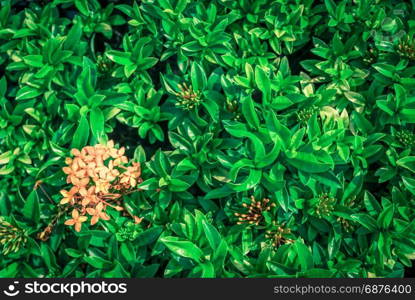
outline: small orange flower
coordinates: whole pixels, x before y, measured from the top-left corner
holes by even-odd
[[[74,209],[72,212],[72,219],[67,220],[64,224],[70,226],[74,226],[75,230],[75,231],[79,232],[81,229],[82,223],[86,221],[88,217],[84,216],[80,216],[78,210]]]
[[[110,219],[108,215],[106,213],[102,211],[103,209],[103,203],[101,202],[94,208],[87,208],[86,210],[88,214],[92,216],[91,221],[91,225],[97,224],[96,223],[100,220],[98,219],[108,220]]]
[[[85,207],[86,206],[91,203],[93,204],[94,203],[98,202],[97,195],[96,197],[95,190],[95,186],[90,186],[88,189],[84,188],[81,189],[80,188],[79,193],[83,198],[81,202],[81,205]]]
[[[74,186],[68,191],[64,190],[61,190],[60,192],[64,197],[60,202],[60,204],[73,203],[75,194],[78,192],[78,187]]]
[[[120,173],[116,168],[115,170],[113,161],[110,161],[108,165],[107,174],[106,173],[106,178],[108,181],[112,181],[116,179],[117,175],[118,177]]]
[[[114,142],[115,141],[111,140],[107,142],[107,147],[110,148],[114,148]]]
[[[137,184],[137,180],[138,182],[140,181],[139,178],[141,174],[141,172],[140,163],[133,163],[133,166],[127,167],[125,172],[121,174],[121,178],[120,183],[125,185],[128,187],[135,187]]]
[[[76,177],[71,178],[71,183],[76,186],[81,187],[85,187],[89,183],[90,179],[89,177],[85,177],[80,179]]]
[[[101,192],[105,194],[108,194],[111,187],[111,186],[110,182],[109,182],[104,179],[100,179],[95,182],[96,188],[96,193],[100,193]]]
[[[92,157],[95,156],[95,148],[92,146],[87,146],[84,148],[87,153]]]
[[[71,153],[75,156],[80,156],[81,152],[77,149],[75,148],[71,150]]]
[[[68,183],[72,183],[72,179],[75,178],[76,178],[76,171],[74,170],[70,167],[63,167],[63,169],[62,169],[64,173],[68,175],[67,178],[66,182]]]

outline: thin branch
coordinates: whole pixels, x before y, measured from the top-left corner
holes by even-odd
[[[51,198],[44,188],[43,189],[42,182],[43,181],[37,180],[34,186],[35,191],[38,187],[39,188],[41,189],[43,193],[46,197],[52,204],[56,204]]]

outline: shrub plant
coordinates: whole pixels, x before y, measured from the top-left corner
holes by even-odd
[[[120,1],[76,0],[30,1],[0,0],[0,245],[0,277],[401,277],[410,274],[415,252],[415,78],[414,1],[374,0],[166,0]]]

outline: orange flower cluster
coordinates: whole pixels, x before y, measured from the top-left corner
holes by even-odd
[[[90,225],[96,224],[100,219],[105,220],[109,220],[109,215],[105,212],[108,206],[113,208],[119,211],[123,210],[120,199],[124,195],[130,193],[134,187],[142,181],[141,177],[141,168],[139,163],[133,163],[128,167],[129,161],[125,154],[125,148],[115,149],[113,141],[109,141],[106,145],[98,144],[94,146],[87,146],[80,150],[76,149],[72,149],[73,158],[69,157],[64,160],[68,166],[64,167],[63,171],[67,176],[67,183],[74,185],[68,190],[60,190],[63,197],[59,204],[63,205],[68,204],[73,207],[72,213],[72,218],[64,223],[69,226],[74,226],[76,231],[80,231],[83,222],[87,221],[90,215]]]

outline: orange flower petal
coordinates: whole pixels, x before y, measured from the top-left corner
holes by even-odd
[[[74,225],[75,224],[75,220],[71,219],[70,219],[66,221],[65,220],[64,224],[70,226]]]
[[[125,183],[129,181],[129,177],[125,176],[126,177],[122,177],[120,181],[120,183]]]
[[[79,216],[79,214],[78,210],[74,209],[72,211],[72,216],[75,221]]]
[[[71,153],[75,156],[79,156],[80,155],[80,151],[79,150],[74,148],[74,149],[71,150]]]
[[[87,178],[82,178],[80,182],[81,186],[86,186],[89,182],[90,181],[89,177],[85,177]]]
[[[96,212],[95,209],[91,208],[86,208],[87,213],[90,215],[95,215]]]
[[[90,203],[90,199],[88,198],[84,198],[81,203],[81,205],[85,207],[86,206]]]
[[[71,174],[72,174],[72,169],[69,167],[63,167],[62,169],[64,173],[68,175]]]
[[[82,223],[76,223],[75,226],[74,225],[76,231],[79,232],[81,229]]]
[[[76,177],[74,176],[70,176],[70,180],[72,184],[76,185],[80,185],[80,180]]]
[[[91,220],[90,224],[93,225],[94,225],[99,221],[99,217],[97,216],[93,216],[91,219]]]
[[[96,210],[100,212],[101,210],[102,212],[103,207],[103,203],[101,202],[97,204],[96,209]]]
[[[99,217],[104,220],[108,220],[111,218],[105,213],[103,212],[99,214]]]
[[[87,195],[87,191],[85,187],[83,187],[79,189],[79,194],[81,194],[81,196],[86,196]]]
[[[78,163],[79,167],[81,168],[85,168],[87,166],[85,162],[83,160],[79,160]]]
[[[86,216],[82,216],[78,218],[78,222],[83,223],[81,222],[85,222],[88,218]]]
[[[78,187],[74,186],[70,189],[69,193],[72,195],[76,194],[78,191],[79,190]]]
[[[60,202],[60,204],[65,204],[71,201],[70,200],[69,198],[63,198]]]

